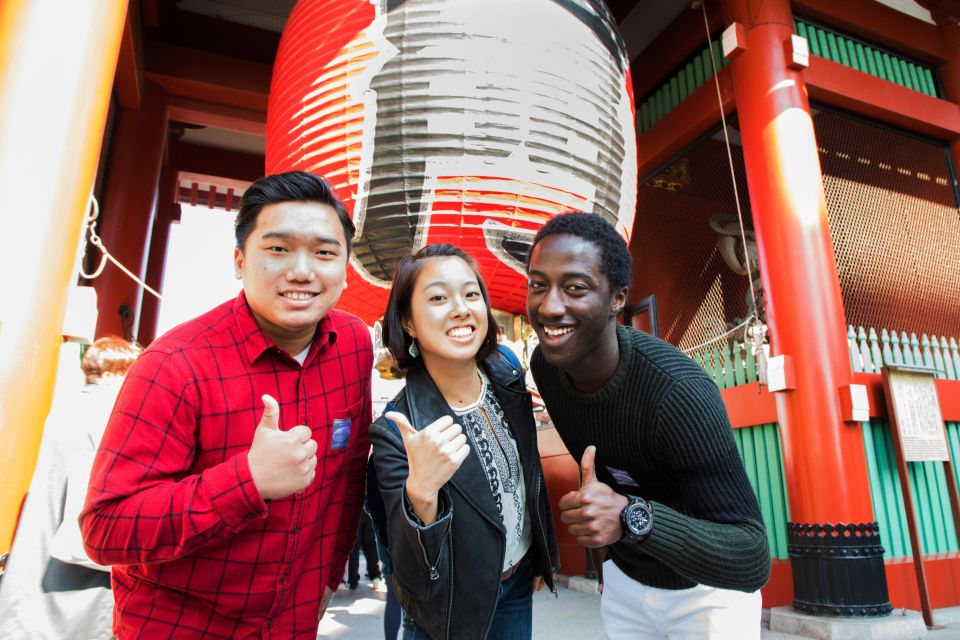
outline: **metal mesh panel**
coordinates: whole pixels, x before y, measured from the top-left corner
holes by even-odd
[[[960,222],[945,148],[839,114],[822,110],[814,115],[832,236],[835,250],[847,324],[888,328],[940,335],[960,335]]]
[[[736,209],[722,132],[700,142],[682,157],[639,187],[637,216],[631,246],[634,258],[632,301],[652,294],[656,295],[661,337],[681,348],[689,348],[719,336],[747,314],[749,290],[747,277],[734,272],[723,259],[718,249],[718,240],[721,236],[711,225],[711,218],[735,227]],[[746,224],[752,229],[741,147],[733,145],[734,161]],[[738,255],[742,255],[742,247],[737,239]]]

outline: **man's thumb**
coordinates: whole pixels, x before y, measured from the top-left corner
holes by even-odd
[[[585,449],[582,457],[581,466],[581,487],[595,480],[595,474],[594,470],[595,464],[596,447],[592,445]]]
[[[416,429],[414,429],[405,415],[398,412],[392,411],[384,413],[384,417],[394,423],[400,432],[402,437],[406,437],[417,433]]]
[[[271,395],[263,394],[262,399],[264,406],[264,410],[258,426],[275,430],[279,430],[279,406],[276,400]]]

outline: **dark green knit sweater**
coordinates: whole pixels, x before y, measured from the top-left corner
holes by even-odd
[[[689,588],[696,583],[749,592],[759,589],[769,579],[770,565],[768,545],[758,503],[733,440],[730,423],[718,389],[698,365],[670,344],[638,331],[618,326],[620,361],[612,379],[601,390],[587,395],[578,391],[564,372],[548,364],[537,348],[530,366],[550,415],[568,450],[579,463],[586,446],[597,445],[596,468],[597,478],[622,494],[638,495],[653,503],[653,528],[649,537],[640,544],[615,543],[609,549],[609,556],[626,575],[649,586],[670,589]],[[610,470],[626,471],[630,476],[616,481]]]

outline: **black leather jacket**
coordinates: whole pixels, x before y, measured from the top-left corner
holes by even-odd
[[[433,640],[485,638],[493,618],[505,550],[505,533],[481,462],[474,450],[441,491],[437,521],[428,526],[418,525],[404,491],[408,468],[402,439],[396,428],[382,416],[371,427],[372,457],[387,522],[374,523],[385,536],[393,567],[393,587],[401,605]],[[526,502],[533,532],[528,558],[534,563],[535,575],[542,576],[555,594],[553,575],[559,565],[555,533],[538,451],[531,399],[524,386],[523,374],[499,352],[482,363],[517,443],[524,475]],[[405,388],[392,400],[393,409],[405,414],[416,428],[423,428],[444,415],[455,416],[420,361],[407,374]]]

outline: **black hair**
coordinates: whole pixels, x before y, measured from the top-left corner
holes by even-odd
[[[313,173],[302,171],[293,171],[284,173],[269,175],[259,179],[244,191],[234,225],[237,246],[242,252],[245,247],[245,242],[256,225],[257,217],[264,206],[285,202],[314,202],[327,205],[334,209],[342,225],[346,242],[347,253],[350,253],[356,229],[344,206],[329,183],[323,178]]]
[[[527,256],[526,265],[528,272],[532,253],[539,242],[552,235],[566,234],[577,236],[598,246],[601,254],[601,269],[608,279],[611,293],[630,287],[632,275],[631,270],[632,258],[626,243],[623,238],[610,223],[599,214],[579,212],[571,212],[555,216],[543,225],[534,238]]]
[[[494,354],[497,349],[499,328],[493,315],[489,294],[474,259],[460,248],[450,244],[427,245],[414,254],[403,257],[397,264],[387,304],[382,327],[382,342],[391,353],[401,371],[407,371],[416,360],[407,352],[413,340],[403,327],[403,323],[411,319],[411,304],[415,285],[427,258],[456,257],[467,263],[476,275],[483,299],[487,307],[487,333],[476,356],[478,362]]]

